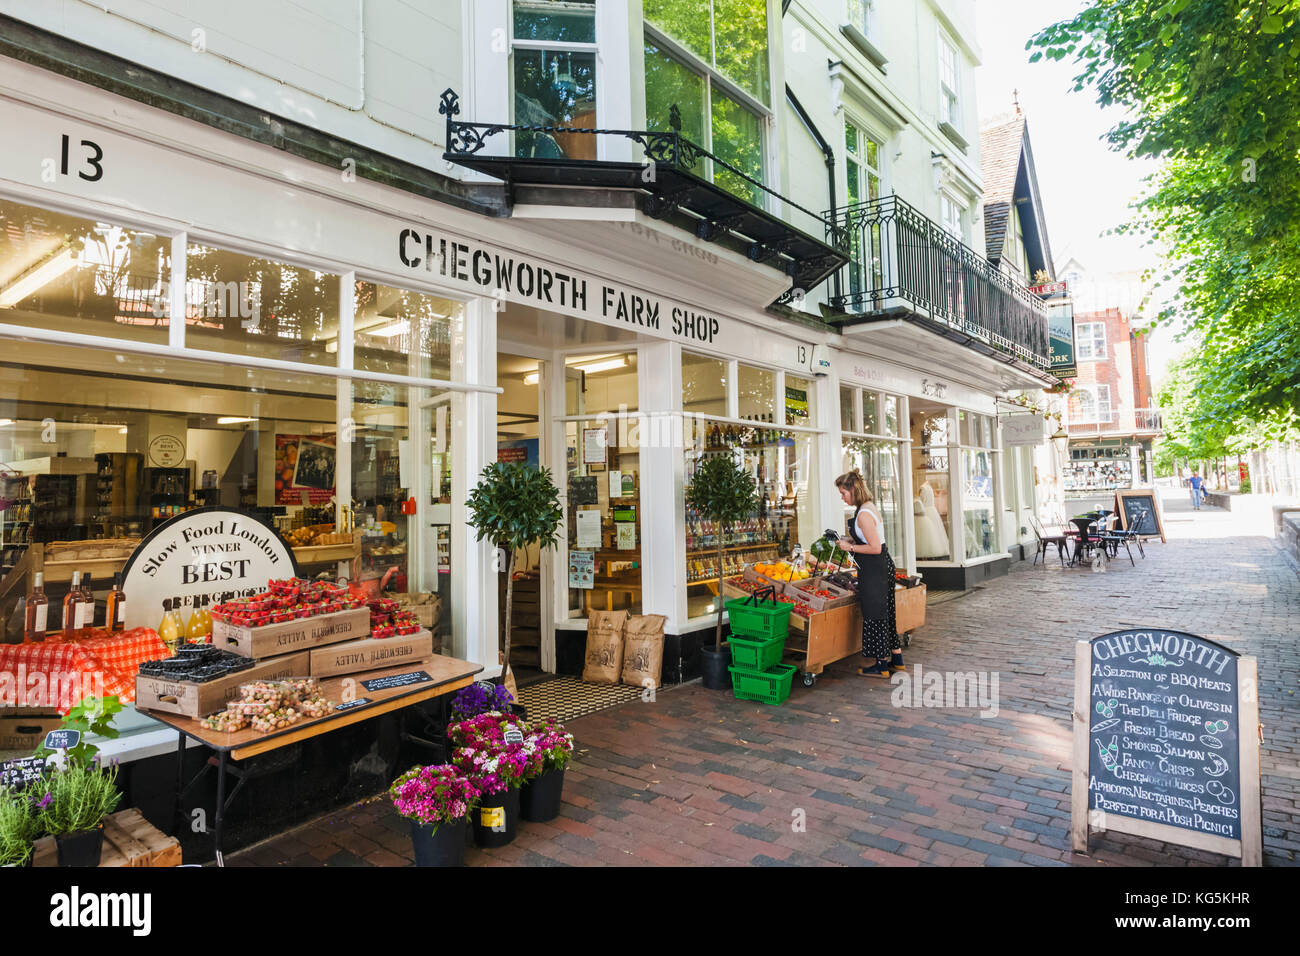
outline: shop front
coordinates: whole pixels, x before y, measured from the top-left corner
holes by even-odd
[[[904,356],[885,349],[868,353],[843,350],[836,353],[843,464],[860,469],[885,519],[885,539],[900,568],[918,569],[931,589],[961,589],[1007,572],[1036,504],[1032,446],[1004,444],[998,398],[1007,388],[1004,372],[991,372],[985,381],[936,364],[927,372],[906,363]],[[975,355],[969,363],[978,372]]]

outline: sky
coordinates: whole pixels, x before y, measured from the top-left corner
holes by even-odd
[[[975,75],[981,121],[1013,108],[1013,90],[1018,90],[1019,105],[1026,116],[1053,257],[1059,266],[1071,255],[1093,273],[1140,271],[1159,264],[1158,252],[1130,236],[1105,236],[1105,232],[1133,218],[1128,204],[1142,193],[1143,179],[1158,168],[1152,160],[1134,161],[1111,149],[1103,137],[1123,115],[1118,109],[1103,110],[1097,103],[1095,88],[1073,92],[1073,78],[1079,70],[1070,59],[1029,64],[1025,43],[1043,27],[1071,17],[1086,4],[1080,0],[976,0],[977,38],[983,60]],[[1160,381],[1167,363],[1181,351],[1172,331],[1162,327],[1150,339],[1150,366],[1154,380]],[[1122,307],[1141,296],[1120,282],[1115,289],[1116,305]]]

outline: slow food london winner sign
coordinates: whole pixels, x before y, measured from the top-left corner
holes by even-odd
[[[123,589],[126,595],[126,627],[156,627],[163,613],[163,600],[170,599],[188,621],[189,609],[207,598],[208,606],[264,590],[269,580],[293,577],[298,573],[291,549],[274,528],[251,515],[227,509],[211,508],[189,511],[160,525],[141,543],[123,569]]]
[[[1256,660],[1193,634],[1150,627],[1114,632],[1077,644],[1076,666],[1072,841],[1076,851],[1087,852],[1089,829],[1124,832],[1241,857],[1244,865],[1259,865],[1261,853],[1257,676]]]

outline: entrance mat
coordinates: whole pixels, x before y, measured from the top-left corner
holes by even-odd
[[[585,682],[572,677],[562,676],[520,688],[517,701],[526,708],[530,719],[554,719],[562,722],[607,709],[638,698],[642,692],[640,688],[623,685]]]

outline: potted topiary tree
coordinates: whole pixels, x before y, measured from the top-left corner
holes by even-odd
[[[504,554],[504,571],[507,576],[504,643],[505,671],[509,670],[513,591],[513,567],[515,551],[535,543],[546,549],[555,544],[563,514],[549,469],[543,469],[517,462],[494,462],[485,467],[478,483],[465,501],[470,514],[469,524],[475,529],[477,541],[488,540]]]
[[[703,517],[713,521],[717,529],[719,582],[719,591],[714,648],[701,647],[703,683],[709,689],[728,689],[730,685],[728,670],[729,659],[722,649],[722,626],[723,602],[721,592],[724,540],[724,534],[735,522],[748,517],[757,510],[759,503],[755,482],[752,476],[729,456],[719,455],[704,460],[697,468],[691,485],[686,494],[687,503]]]

